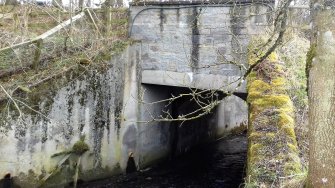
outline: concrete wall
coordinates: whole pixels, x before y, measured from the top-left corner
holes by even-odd
[[[22,113],[21,117],[16,109],[12,106],[1,105],[0,128],[0,179],[10,172],[16,183],[24,187],[35,187],[40,184],[41,180],[54,170],[57,165],[66,155],[61,155],[57,157],[52,157],[53,154],[71,150],[74,144],[79,140],[81,136],[85,135],[85,141],[91,149],[82,155],[79,178],[85,181],[107,177],[119,172],[126,167],[128,156],[128,150],[133,150],[137,139],[136,127],[137,113],[136,102],[131,95],[137,92],[138,79],[136,79],[137,66],[139,61],[139,53],[138,48],[135,44],[119,56],[115,56],[109,63],[101,68],[91,68],[86,72],[82,72],[80,67],[58,79],[46,83],[34,88],[32,93],[20,96],[28,105],[40,112],[36,113],[20,105]],[[70,158],[65,161],[59,172],[54,174],[45,182],[44,186],[58,185],[73,181],[73,176],[78,155],[72,154]]]
[[[151,79],[157,74],[162,74],[161,71],[167,72],[167,76],[177,81],[174,85],[185,87],[193,87],[200,80],[205,83],[200,85],[212,84],[212,89],[225,89],[230,90],[235,88],[238,82],[227,87],[227,84],[239,78],[245,72],[239,67],[229,62],[233,62],[238,65],[242,65],[246,66],[246,55],[248,43],[251,35],[260,33],[264,31],[264,24],[267,24],[269,14],[262,14],[272,10],[263,4],[258,4],[256,0],[252,5],[245,3],[238,6],[234,6],[230,3],[211,5],[192,4],[180,5],[178,3],[168,2],[161,4],[151,3],[146,3],[145,6],[138,6],[134,5],[130,7],[132,24],[130,28],[130,32],[131,38],[142,41],[141,49],[142,51],[142,60],[141,67],[144,72],[142,83],[166,85],[165,80],[161,80]],[[188,73],[192,77],[190,81],[185,81],[184,76],[177,73]],[[240,92],[246,92],[245,85],[237,89]]]
[[[218,118],[218,127],[217,132],[216,132],[218,136],[221,136],[235,128],[241,126],[247,126],[248,122],[248,106],[246,102],[242,99],[236,96],[229,96],[224,99],[222,103],[218,106],[217,110]]]
[[[219,106],[210,114],[196,120],[185,122],[166,122],[152,121],[153,117],[158,118],[167,116],[164,112],[169,111],[174,117],[193,111],[199,107],[188,98],[178,100],[169,105],[169,101],[157,103],[157,101],[167,99],[173,95],[190,92],[189,88],[141,84],[141,71],[139,67],[141,60],[141,49],[139,43],[128,48],[125,52],[108,63],[107,68],[90,70],[84,74],[79,70],[75,70],[58,79],[41,85],[34,89],[32,93],[22,95],[28,105],[38,109],[41,114],[32,111],[21,105],[22,114],[21,118],[14,106],[1,106],[0,137],[0,177],[10,173],[14,179],[14,183],[24,187],[35,187],[40,184],[42,179],[52,173],[59,163],[67,155],[52,156],[58,153],[71,150],[74,144],[78,142],[81,136],[85,135],[85,141],[90,149],[81,156],[79,179],[86,181],[107,177],[125,170],[129,152],[134,153],[136,163],[140,169],[158,161],[176,156],[189,150],[197,145],[216,138],[220,129],[220,135],[229,129],[219,127],[228,123],[231,128],[242,117],[233,115],[241,113],[240,108],[222,112]],[[79,155],[72,154],[64,163],[57,173],[52,174],[45,182],[43,186],[58,186],[72,181]],[[224,113],[228,113],[233,117],[230,121],[219,119]]]
[[[138,162],[141,168],[142,168],[160,160],[168,157],[170,153],[171,149],[171,138],[172,140],[170,129],[171,122],[167,121],[157,122],[159,121],[153,121],[154,118],[161,119],[160,116],[163,115],[163,111],[169,111],[172,107],[167,106],[167,102],[161,102],[157,103],[157,101],[167,99],[171,96],[170,93],[170,88],[162,86],[148,85],[142,85],[141,88],[142,98],[144,103],[140,103],[140,113],[138,125],[139,131],[138,139],[140,140],[140,144],[138,145],[138,149],[140,154],[138,157]],[[149,104],[153,102],[155,104]]]

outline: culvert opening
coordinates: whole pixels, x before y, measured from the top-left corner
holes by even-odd
[[[219,92],[196,90],[188,88],[154,85],[142,85],[148,95],[145,97],[146,101],[152,102],[160,100],[165,100],[172,97],[176,100],[168,100],[161,104],[156,104],[154,108],[157,117],[162,116],[168,112],[170,118],[176,119],[187,114],[192,114],[189,121],[174,121],[161,126],[169,126],[170,152],[170,160],[165,167],[182,178],[177,178],[177,182],[169,182],[173,184],[178,183],[188,185],[195,187],[237,187],[243,183],[247,151],[247,142],[246,135],[242,128],[239,132],[240,134],[216,141],[231,130],[240,129],[240,125],[247,125],[248,109],[246,102],[245,103],[246,94],[239,93],[234,96],[227,97],[224,93]],[[206,115],[193,119],[203,112],[202,108],[223,99],[225,100],[221,104],[214,107]],[[169,174],[167,178],[175,179],[174,175]],[[193,95],[189,93],[202,93],[199,95]],[[185,96],[178,98],[181,95]],[[204,180],[198,180],[199,178]]]
[[[81,187],[97,187],[101,186],[129,188],[146,187],[193,187],[197,188],[212,187],[237,187],[243,183],[245,162],[246,162],[247,140],[245,134],[240,134],[220,139],[222,134],[227,130],[242,123],[246,123],[247,117],[247,106],[243,100],[236,96],[234,96],[222,105],[213,108],[212,112],[194,120],[181,122],[151,121],[142,124],[137,127],[139,136],[137,142],[136,156],[140,158],[135,158],[140,166],[140,170],[126,175],[116,176],[104,181],[92,183]],[[167,111],[173,119],[186,114],[198,109],[199,105],[205,105],[207,97],[201,96],[198,101],[192,100],[193,96],[188,96],[171,101],[157,102],[167,99],[172,96],[177,96],[181,94],[188,94],[191,90],[187,88],[153,85],[142,85],[143,89],[143,99],[146,103],[140,106],[140,115],[143,121],[153,118],[165,117]],[[149,159],[154,160],[156,156],[167,159],[164,162],[149,166],[145,166],[146,162],[150,163]],[[224,98],[225,95],[218,93],[212,93],[210,100]],[[245,120],[235,121],[240,118]],[[246,106],[240,107],[240,103]],[[229,114],[233,114],[231,118]]]

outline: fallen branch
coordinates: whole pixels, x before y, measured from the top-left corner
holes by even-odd
[[[55,27],[40,35],[35,38],[28,41],[27,41],[10,46],[0,49],[0,53],[1,52],[8,50],[13,50],[19,47],[26,46],[37,42],[43,40],[48,37],[54,34],[60,30],[67,27],[68,26],[72,23],[80,19],[86,15],[84,14],[86,13],[82,12],[65,21],[61,23]]]

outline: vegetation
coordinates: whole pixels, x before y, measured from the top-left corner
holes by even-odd
[[[292,182],[295,182],[296,177],[300,177],[303,173],[299,157],[299,153],[294,130],[294,110],[293,105],[287,92],[288,83],[285,77],[285,73],[286,67],[274,58],[278,55],[272,54],[271,58],[260,63],[248,77],[248,101],[250,105],[248,133],[249,144],[248,149],[248,161],[246,183],[246,187],[268,187],[272,186],[277,187],[291,187]],[[255,62],[251,58],[250,63]]]
[[[72,148],[72,152],[78,155],[82,155],[84,153],[89,150],[89,147],[87,143],[85,143],[85,136],[82,136],[79,141],[78,141],[74,144]]]
[[[308,74],[306,74],[306,61],[308,62],[310,58],[309,43],[305,36],[298,32],[291,31],[291,36],[283,46],[277,50],[280,55],[280,60],[285,63],[286,69],[285,77],[288,82],[287,87],[287,91],[294,105],[295,123],[296,121],[295,132],[297,137],[297,141],[299,148],[300,158],[304,167],[307,168],[308,164],[308,156],[309,152],[308,139],[308,108],[307,85],[307,80]]]
[[[119,53],[131,42],[127,39],[128,17],[126,9],[111,9],[112,22],[107,25],[102,11],[88,11],[95,17],[86,16],[86,18],[78,22],[74,23],[69,28],[64,28],[60,31],[44,40],[40,48],[40,55],[37,69],[32,70],[36,48],[35,44],[19,47],[14,50],[10,50],[0,51],[0,84],[11,93],[17,92],[19,88],[25,88],[29,89],[60,75],[62,75],[69,71],[78,70],[82,72],[92,68],[101,68],[104,63],[110,60],[111,56]],[[23,38],[13,44],[18,43],[22,41],[26,41],[52,28],[69,17],[69,13],[64,13],[55,8],[38,9],[35,7],[27,5],[28,7],[23,6],[19,8],[12,9],[8,18],[0,19],[0,23],[4,22],[4,24],[0,24],[0,31],[7,34],[0,36],[0,48],[4,48],[13,43],[12,39],[16,37]],[[27,35],[24,35],[9,24],[15,21],[14,14],[19,14],[22,8],[29,9],[28,16]],[[2,91],[0,94],[0,101],[7,97]],[[110,30],[106,31],[106,24]],[[92,35],[87,35],[88,31]],[[18,21],[23,22],[23,20]]]

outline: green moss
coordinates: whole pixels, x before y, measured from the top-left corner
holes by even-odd
[[[249,101],[249,102],[258,107],[268,107],[266,108],[273,107],[281,107],[285,105],[289,105],[291,102],[289,96],[285,95],[263,95],[262,98],[255,99],[254,101]]]
[[[288,126],[284,126],[280,129],[283,130],[285,132],[288,137],[294,140],[296,139],[294,128],[295,127]]]
[[[282,65],[276,64],[275,63],[275,68],[276,72],[283,74],[284,74],[285,69]]]
[[[271,138],[269,139],[274,139],[276,137],[276,133],[269,132],[271,133],[266,133],[266,137]]]
[[[301,169],[298,153],[298,149],[294,129],[294,125],[293,112],[294,110],[292,102],[286,91],[288,83],[284,76],[285,67],[277,61],[277,55],[273,53],[268,58],[266,63],[262,64],[262,70],[266,70],[266,76],[257,72],[252,72],[248,78],[248,101],[250,105],[249,110],[249,116],[248,139],[249,143],[248,150],[248,165],[247,175],[250,179],[247,184],[261,186],[259,185],[281,187],[281,181],[276,181],[278,177],[282,177],[288,174],[299,173]],[[256,55],[252,57],[249,56],[249,64],[252,64],[258,60],[254,57],[261,57]],[[277,185],[273,185],[274,180]]]
[[[278,60],[278,56],[276,52],[272,52],[268,57],[267,59],[271,61],[272,62],[274,62]]]
[[[302,172],[301,167],[300,161],[295,161],[297,162],[290,162],[285,164],[284,167],[284,174],[288,176],[291,175],[298,174]]]
[[[288,127],[294,127],[294,119],[289,115],[285,113],[280,113],[279,115],[279,119],[278,123],[279,127],[287,126]]]
[[[289,143],[287,144],[291,151],[295,153],[298,153],[298,149],[296,145]]]
[[[261,97],[263,93],[267,91],[271,88],[269,84],[261,80],[255,80],[251,82],[249,82],[248,87],[248,97],[253,99],[259,97]]]
[[[249,136],[248,138],[251,140],[255,140],[263,137],[263,134],[258,132],[252,132]]]
[[[252,65],[256,63],[259,59],[261,57],[265,55],[265,52],[260,52],[257,54],[256,54],[252,52],[250,53],[248,53],[248,61],[249,65]],[[273,61],[277,61],[278,60],[278,56],[276,52],[272,52],[267,58],[267,60]]]
[[[286,79],[282,77],[280,77],[273,79],[271,82],[271,86],[276,90],[282,90],[280,91],[284,90],[287,83],[287,80]]]
[[[88,144],[84,142],[85,137],[83,136],[80,140],[75,143],[72,148],[72,151],[74,154],[81,155],[87,151],[89,150],[89,148]]]
[[[262,158],[259,154],[264,146],[262,144],[258,143],[253,143],[255,144],[251,144],[249,148],[249,152],[248,159],[252,161],[259,160]]]

